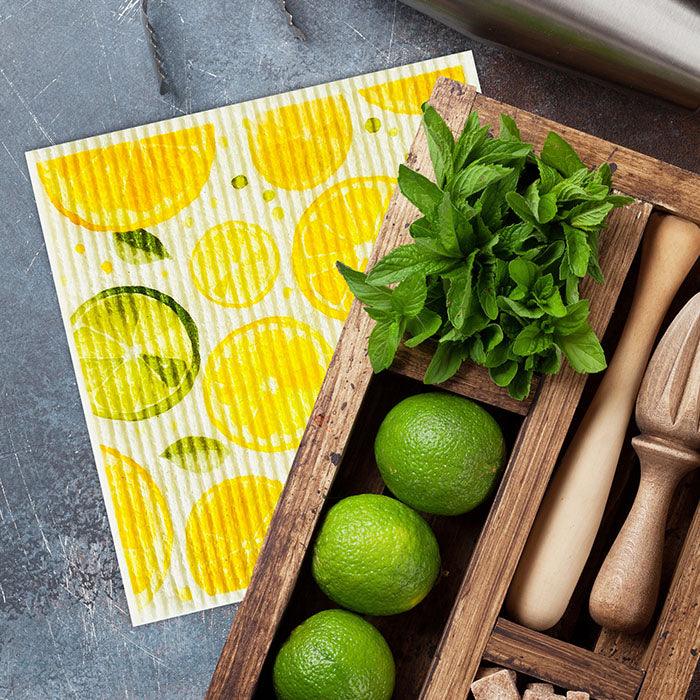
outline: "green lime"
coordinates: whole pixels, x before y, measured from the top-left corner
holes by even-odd
[[[160,414],[180,401],[191,388],[199,368],[198,334],[194,322],[186,310],[166,294],[144,287],[128,286],[104,290],[83,303],[71,317],[75,347],[80,363],[85,387],[89,396],[93,413],[99,417],[126,420],[139,420]]]
[[[277,697],[281,700],[387,700],[392,696],[395,677],[394,661],[387,643],[374,626],[355,614],[342,610],[326,610],[314,615],[294,629],[276,657],[273,672],[273,682]]]
[[[384,481],[397,498],[420,511],[445,515],[454,515],[468,512],[483,502],[492,490],[505,459],[505,442],[500,427],[488,412],[469,399],[443,393],[427,393],[412,396],[400,402],[386,416],[379,429],[375,443],[376,461]]]
[[[403,612],[417,605],[429,593],[440,571],[440,557],[438,544],[430,527],[420,515],[396,499],[381,495],[363,494],[343,499],[329,510],[314,546],[312,564],[313,576],[324,593],[336,603],[357,612],[374,615],[389,615]]]

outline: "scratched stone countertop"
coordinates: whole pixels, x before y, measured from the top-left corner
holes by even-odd
[[[0,425],[0,697],[25,698],[186,698],[203,696],[234,613],[233,605],[141,627],[131,627],[43,240],[24,161],[25,150],[472,48],[485,93],[695,171],[700,171],[700,125],[696,116],[652,98],[622,93],[465,38],[394,1],[384,0],[287,0],[305,40],[295,37],[280,0],[151,0],[151,11],[173,92],[160,96],[136,0],[2,0],[0,7]]]

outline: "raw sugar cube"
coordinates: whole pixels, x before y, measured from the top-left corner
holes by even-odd
[[[513,672],[503,669],[474,681],[471,686],[471,690],[474,696],[475,700],[522,700],[516,685]]]

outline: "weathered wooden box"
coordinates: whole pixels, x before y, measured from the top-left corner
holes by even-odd
[[[390,644],[398,666],[395,698],[466,699],[475,672],[483,660],[565,688],[589,691],[591,697],[618,700],[633,698],[681,700],[691,693],[700,644],[700,510],[696,510],[699,480],[691,475],[679,488],[668,529],[661,600],[654,622],[646,632],[633,637],[601,631],[588,616],[587,601],[591,583],[636,490],[637,470],[631,448],[623,452],[604,522],[582,579],[562,622],[548,633],[536,633],[501,617],[504,598],[545,490],[560,453],[598,381],[564,369],[558,376],[542,379],[525,402],[517,402],[493,385],[482,369],[467,365],[440,389],[482,401],[504,426],[511,454],[498,491],[488,503],[463,517],[428,517],[440,544],[444,571],[432,593],[418,606],[406,614],[373,619]],[[427,390],[420,381],[430,356],[426,349],[402,350],[390,371],[373,376],[365,348],[372,323],[356,301],[350,313],[277,509],[246,597],[237,614],[208,691],[211,698],[271,697],[271,667],[277,650],[294,626],[316,611],[334,605],[322,595],[311,577],[308,552],[326,507],[347,495],[385,490],[372,455],[376,430],[387,411],[404,396]],[[655,208],[700,223],[700,176],[476,94],[472,88],[441,78],[430,101],[457,133],[471,110],[477,110],[482,120],[495,126],[502,111],[515,117],[524,137],[539,149],[550,129],[562,134],[592,167],[606,161],[616,164],[614,186],[638,201],[613,213],[602,239],[601,263],[607,282],[603,285],[587,282],[582,292],[591,301],[591,321],[609,353],[614,349],[633,288],[639,244],[649,216]],[[373,256],[374,260],[408,238],[407,227],[417,213],[397,191],[391,201]],[[432,174],[422,129],[407,156],[410,167]],[[700,286],[700,270],[696,264],[668,314],[669,319]]]

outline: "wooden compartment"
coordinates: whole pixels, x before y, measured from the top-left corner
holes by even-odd
[[[468,364],[440,388],[482,402],[503,425],[511,454],[496,494],[476,511],[454,518],[429,516],[443,557],[443,576],[425,601],[406,614],[372,619],[386,637],[397,662],[396,698],[465,698],[481,660],[497,663],[563,687],[588,690],[594,698],[683,698],[692,678],[700,635],[700,513],[695,513],[687,537],[683,537],[697,502],[697,479],[681,491],[672,524],[678,529],[668,545],[679,560],[654,632],[637,639],[615,637],[594,627],[584,604],[587,570],[562,625],[548,634],[533,632],[501,617],[504,598],[550,477],[583,399],[596,382],[565,368],[558,375],[541,379],[525,402],[516,402],[492,383],[483,369]],[[372,322],[355,302],[347,320],[268,533],[247,594],[238,611],[209,688],[208,698],[270,697],[270,668],[277,650],[294,626],[315,612],[334,605],[324,597],[310,576],[309,549],[325,509],[349,494],[385,490],[373,458],[373,438],[385,413],[403,397],[429,389],[419,381],[430,357],[427,348],[402,349],[390,371],[374,377],[365,351]],[[581,292],[591,303],[591,325],[601,337],[613,318],[604,344],[614,347],[634,274],[634,262],[646,223],[654,207],[700,222],[700,177],[623,148],[476,94],[470,87],[441,78],[430,100],[454,131],[459,131],[472,108],[493,125],[502,111],[514,116],[525,139],[540,148],[548,131],[556,130],[579,151],[588,165],[615,162],[614,186],[638,201],[612,214],[601,244],[601,266],[607,280],[603,286],[586,280]],[[417,213],[397,192],[392,199],[371,260],[375,260],[408,238],[406,229]],[[625,453],[601,535],[588,569],[604,551],[634,485],[632,456]],[[431,171],[423,130],[419,131],[406,161],[411,167],[430,175]],[[698,291],[698,266],[678,297]]]

